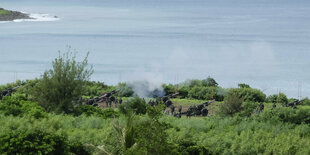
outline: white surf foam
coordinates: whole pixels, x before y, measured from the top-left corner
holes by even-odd
[[[29,17],[33,19],[17,19],[12,21],[16,22],[31,21],[47,22],[48,21],[56,21],[60,19],[56,16],[54,16],[47,14],[31,13],[33,14],[29,14]],[[28,14],[28,13],[23,12],[23,13]]]

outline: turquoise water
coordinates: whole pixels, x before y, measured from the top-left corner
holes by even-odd
[[[310,96],[310,61],[310,2],[305,0],[290,1],[286,0],[255,0],[251,1],[241,0],[228,1],[222,0],[216,1],[208,0],[72,0],[1,0],[0,7],[32,13],[45,13],[58,16],[61,20],[48,22],[18,22],[0,23],[0,84],[11,82],[17,79],[29,79],[40,76],[43,71],[51,67],[51,62],[58,54],[59,50],[66,51],[66,46],[70,45],[78,51],[78,58],[82,59],[89,50],[89,62],[94,65],[95,72],[91,80],[103,81],[109,84],[136,79],[149,79],[159,82],[177,83],[190,78],[204,78],[210,75],[216,79],[221,86],[228,87],[234,87],[239,83],[247,83],[270,94],[280,91],[297,98],[298,82],[302,83],[303,96]]]

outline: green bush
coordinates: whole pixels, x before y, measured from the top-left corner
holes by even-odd
[[[212,154],[210,150],[207,148],[203,146],[200,146],[193,142],[186,140],[181,140],[181,141],[177,143],[177,148],[178,152],[182,155],[210,155]]]
[[[38,130],[33,130],[35,131],[14,131],[4,135],[5,134],[0,134],[0,153],[3,154],[21,154],[25,153],[30,154],[67,154],[69,151],[69,145],[65,137],[58,135]]]
[[[242,109],[242,104],[243,100],[240,98],[239,98],[237,94],[233,93],[232,93],[228,95],[227,95],[224,101],[224,103],[221,103],[219,106],[218,113],[219,115],[230,116],[235,114],[236,113],[240,112]]]
[[[218,87],[210,87],[198,86],[194,86],[193,88],[189,90],[188,95],[189,98],[203,100],[212,100],[214,99],[218,101],[223,101],[224,97],[224,95],[223,94],[219,94],[219,89],[222,89]]]
[[[134,131],[134,140],[135,144],[125,150],[125,154],[171,154],[176,153],[174,147],[174,145],[168,142],[168,135],[166,131],[167,129],[171,127],[170,125],[164,122],[160,122],[159,119],[162,114],[162,109],[164,108],[160,106],[158,107],[154,107],[148,106],[147,111],[149,116],[145,119],[141,120],[133,127]]]
[[[117,87],[120,91],[121,92],[119,92],[121,97],[129,97],[133,96],[134,92],[132,88],[130,87],[125,83],[119,83]]]
[[[282,105],[286,105],[289,101],[287,97],[284,93],[278,93],[280,94],[275,94],[268,96],[266,100],[268,101],[266,102],[277,103],[281,103]]]
[[[253,102],[243,102],[242,105],[242,111],[239,112],[239,116],[244,117],[248,117],[252,115],[256,108],[258,108],[258,104]]]
[[[47,117],[47,113],[45,112],[43,108],[36,103],[28,101],[26,101],[26,99],[24,95],[17,95],[13,96],[5,96],[0,102],[0,113],[2,113],[5,115],[22,116],[20,117],[26,116],[33,117],[37,119]]]
[[[218,84],[215,80],[215,79],[209,76],[207,78],[201,81],[202,86],[211,87],[217,87],[218,85]]]
[[[178,95],[179,98],[189,98],[189,94],[188,96],[190,89],[191,88],[187,86],[183,86],[179,89],[178,90],[179,94]]]
[[[306,98],[302,99],[302,103],[303,105],[307,105],[310,106],[310,100],[307,96]]]
[[[103,110],[98,107],[96,107],[89,105],[83,105],[81,106],[80,106],[76,108],[75,108],[74,112],[75,116],[78,116],[83,114],[87,116],[96,116],[104,118],[115,118],[119,117],[119,113],[114,110],[111,108],[107,108]]]
[[[310,111],[305,109],[293,109],[290,107],[280,107],[282,108],[278,108],[270,110],[264,110],[264,112],[259,116],[260,120],[267,121],[278,121],[290,123],[296,124],[300,124],[304,123],[306,124],[310,124]]]
[[[241,98],[245,101],[254,102],[264,102],[266,99],[266,95],[261,91],[257,89],[251,88],[231,88],[228,92],[228,94],[234,93],[238,95],[239,98]]]
[[[128,100],[124,103],[119,105],[118,107],[120,112],[124,114],[128,114],[128,113],[133,111],[134,112],[137,114],[144,114],[146,113],[146,109],[147,105],[145,100],[136,96],[137,97],[132,98]]]
[[[52,63],[53,68],[49,70],[44,72],[42,79],[35,87],[32,92],[35,100],[48,111],[52,111],[58,113],[71,113],[75,104],[78,104],[78,100],[80,99],[82,95],[85,90],[86,82],[90,77],[92,75],[93,71],[92,67],[88,68],[88,54],[82,62],[76,62],[76,56],[69,51],[63,55],[59,54],[59,57],[55,59]]]

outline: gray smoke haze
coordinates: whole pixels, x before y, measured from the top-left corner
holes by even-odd
[[[268,94],[272,94],[276,92],[276,88],[272,87],[271,84],[277,77],[273,77],[275,73],[279,71],[278,67],[279,61],[278,61],[272,46],[268,43],[263,41],[257,41],[246,44],[225,44],[220,47],[211,47],[202,53],[200,49],[196,47],[181,46],[174,49],[170,52],[159,56],[160,60],[157,59],[151,60],[126,77],[127,81],[135,91],[135,93],[141,97],[148,97],[152,91],[156,90],[163,91],[162,84],[165,83],[170,83],[175,84],[184,82],[188,79],[204,79],[211,75],[223,88],[237,87],[238,83],[247,83],[253,87],[264,91]],[[226,92],[222,90],[219,90],[223,94]],[[265,77],[271,77],[270,79],[265,79]],[[179,88],[183,87],[181,84]]]
[[[131,80],[126,82],[130,88],[131,87],[133,89],[134,93],[140,97],[144,98],[149,97],[160,96],[160,97],[165,95],[162,85],[163,84],[161,75],[154,72],[149,72],[137,71],[131,75]]]

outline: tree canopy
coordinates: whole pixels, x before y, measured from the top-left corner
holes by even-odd
[[[85,89],[85,84],[90,78],[93,72],[93,67],[88,65],[88,58],[89,52],[86,56],[83,61],[79,62],[76,61],[76,53],[71,53],[70,48],[67,52],[63,54],[59,53],[59,57],[56,58],[52,63],[52,69],[45,71],[40,82],[36,86],[33,92],[33,95],[36,101],[42,105],[45,109],[49,111],[53,111],[59,113],[63,112],[68,113],[72,112],[74,104],[77,104],[82,94]]]

